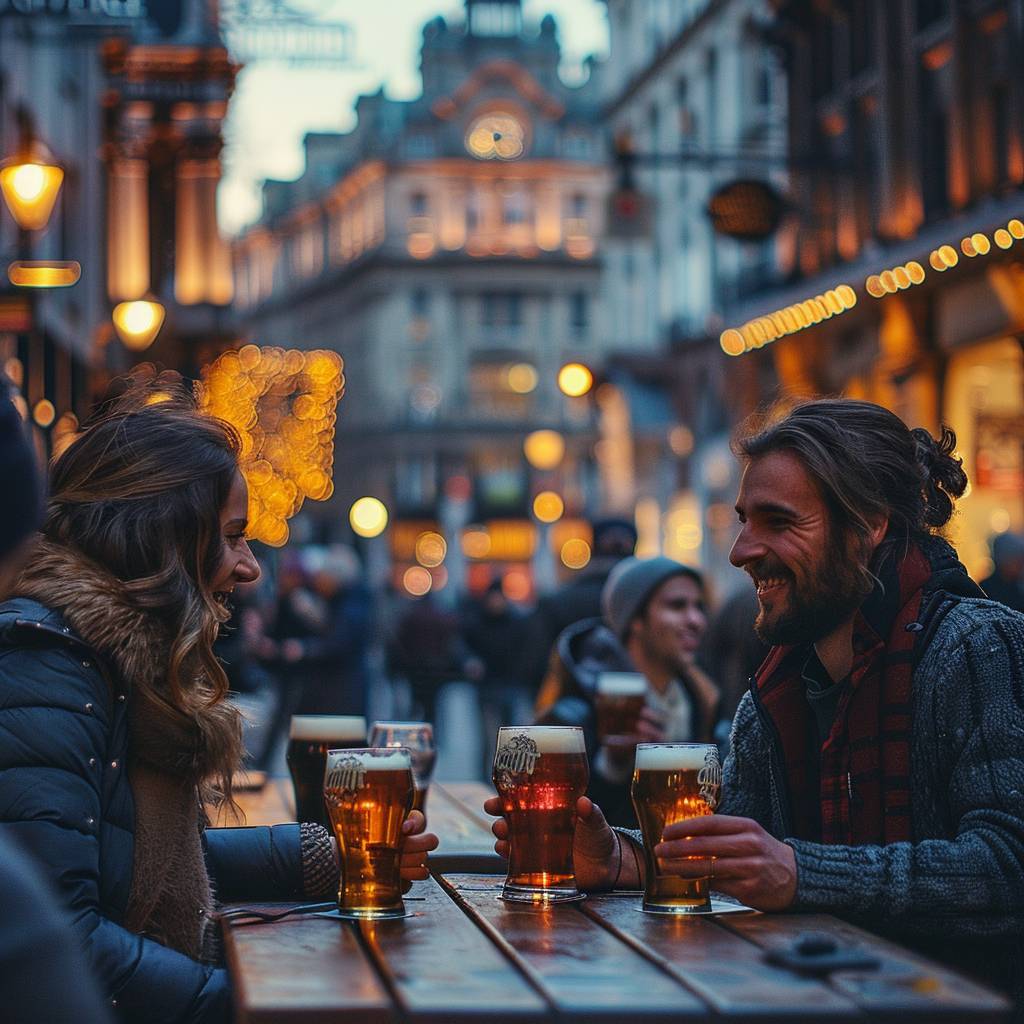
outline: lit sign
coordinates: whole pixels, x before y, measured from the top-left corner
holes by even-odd
[[[763,181],[750,179],[732,181],[719,189],[710,197],[707,210],[716,232],[741,241],[763,241],[775,232],[785,211],[785,202],[771,185]]]

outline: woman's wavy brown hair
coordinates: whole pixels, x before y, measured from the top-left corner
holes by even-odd
[[[220,516],[238,469],[239,440],[230,425],[199,413],[190,390],[175,373],[154,376],[150,370],[120,385],[52,465],[45,537],[85,556],[121,581],[132,599],[150,616],[168,644],[167,665],[154,673],[155,684],[139,679],[158,714],[166,717],[169,730],[185,716],[198,727],[203,778],[199,779],[204,798],[231,803],[231,776],[242,759],[241,718],[237,708],[227,700],[228,680],[212,649],[220,626],[229,614],[211,590],[222,552]]]

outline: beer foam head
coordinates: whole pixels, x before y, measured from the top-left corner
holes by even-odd
[[[614,696],[633,696],[646,694],[647,688],[647,681],[642,674],[629,672],[603,672],[598,675],[597,682],[597,693]]]
[[[365,742],[366,736],[366,719],[359,716],[304,715],[291,717],[290,739],[348,742],[354,741]]]
[[[710,744],[667,744],[639,744],[636,749],[635,766],[637,770],[657,770],[662,771],[699,770],[705,766],[705,758],[708,751],[714,751],[716,763],[718,758],[717,748]]]
[[[411,756],[409,750],[402,748],[352,748],[328,752],[327,767],[328,772],[334,764],[345,759],[355,759],[366,771],[400,771],[411,770]]]
[[[499,728],[497,745],[499,749],[521,734],[532,740],[539,754],[576,754],[585,752],[585,741],[582,729],[578,727],[546,726],[513,726]]]

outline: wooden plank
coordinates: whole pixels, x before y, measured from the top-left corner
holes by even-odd
[[[716,1013],[735,1021],[782,1022],[799,1019],[856,1019],[862,1016],[855,1003],[816,980],[808,979],[764,963],[762,952],[756,945],[717,925],[715,918],[675,917],[639,913],[641,898],[608,894],[593,896],[580,905],[581,909],[698,994]]]
[[[273,923],[250,925],[223,924],[225,950],[234,988],[237,1020],[245,1024],[383,1024],[393,1019],[393,1001],[362,946],[354,926],[347,922],[300,915]],[[268,905],[283,909],[289,904]]]
[[[549,1019],[549,1006],[506,958],[492,945],[435,880],[414,883],[406,904],[412,915],[402,920],[359,923],[364,943],[406,1018],[425,1024],[444,1024],[449,1021],[485,1019],[496,1024],[523,1024]]]
[[[558,1015],[579,1022],[670,1020],[706,1017],[707,1009],[703,1001],[579,910],[579,904],[538,908],[502,902],[498,897],[501,883],[491,875],[446,875],[441,881],[465,910],[545,996]]]
[[[428,856],[428,864],[432,870],[439,873],[457,872],[505,874],[507,864],[493,851],[494,838],[481,810],[479,817],[472,813],[464,803],[451,795],[446,787],[432,784],[427,799],[427,828],[438,835],[439,847]]]
[[[459,803],[465,808],[468,815],[478,821],[488,832],[493,819],[484,812],[483,805],[486,800],[496,795],[492,784],[475,781],[468,781],[456,782],[449,781],[438,784],[448,797]]]
[[[721,925],[765,949],[787,947],[803,932],[827,933],[843,946],[863,949],[878,956],[882,967],[873,971],[832,972],[831,985],[872,1015],[949,1022],[987,1022],[1009,1020],[1009,1004],[1003,997],[935,962],[830,915],[820,914],[738,915],[721,918]]]

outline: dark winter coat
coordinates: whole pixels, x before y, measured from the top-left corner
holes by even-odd
[[[121,1019],[156,1024],[163,1022],[223,1022],[230,1018],[230,989],[225,969],[200,963],[122,927],[132,879],[135,819],[133,798],[125,766],[128,750],[128,711],[131,701],[130,680],[124,680],[72,631],[61,615],[30,599],[18,598],[0,604],[0,824],[31,853],[71,914],[72,925],[100,985]],[[299,825],[268,828],[206,830],[203,843],[209,872],[220,899],[302,898],[303,888]]]

